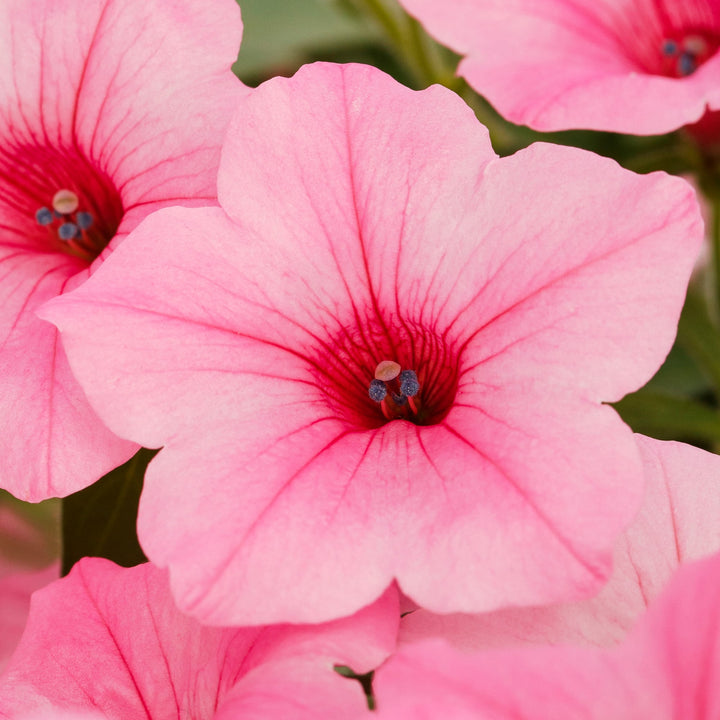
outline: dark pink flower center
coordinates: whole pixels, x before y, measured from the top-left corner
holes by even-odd
[[[372,429],[394,420],[405,420],[418,425],[431,425],[439,423],[451,409],[457,391],[459,372],[457,352],[442,338],[429,329],[411,324],[399,318],[391,321],[369,322],[353,330],[346,330],[322,348],[316,367],[322,369],[321,386],[334,412],[358,429]]]
[[[643,72],[675,78],[682,78],[693,74],[698,68],[715,55],[720,45],[720,8],[714,0],[639,0],[631,7],[626,4],[612,4],[601,3],[594,7],[616,38],[618,49],[627,55]]]
[[[0,219],[6,239],[11,242],[14,235],[22,246],[29,246],[40,252],[59,252],[77,257],[89,264],[100,254],[114,236],[123,216],[123,206],[119,193],[106,174],[77,149],[57,148],[40,145],[26,145],[14,146],[10,143],[0,150]]]
[[[662,74],[672,77],[685,77],[691,75],[705,62],[714,55],[720,45],[720,39],[714,32],[707,30],[699,30],[682,33],[677,33],[664,39],[662,43]]]

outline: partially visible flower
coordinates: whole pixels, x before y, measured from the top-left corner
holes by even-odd
[[[77,491],[128,458],[138,446],[111,434],[96,416],[70,372],[56,330],[34,314],[45,301],[81,283],[136,224],[155,209],[171,205],[204,205],[216,203],[216,174],[220,145],[230,114],[243,88],[230,71],[240,43],[241,21],[235,0],[8,0],[0,4],[0,484],[19,498],[33,501]]]
[[[0,673],[15,649],[25,627],[30,605],[30,598],[33,592],[58,578],[60,570],[57,555],[56,533],[58,523],[51,517],[55,514],[49,511],[47,528],[42,530],[35,524],[24,518],[17,509],[17,503],[0,494]]]
[[[457,71],[507,119],[544,131],[578,128],[615,131],[641,135],[664,133],[698,121],[707,110],[720,110],[720,4],[715,0],[400,0],[404,7],[424,24],[429,32],[465,57]]]
[[[376,672],[374,686],[379,720],[416,720],[423,718],[515,720],[640,720],[716,720],[720,714],[720,555],[679,568],[667,590],[651,605],[646,615],[623,644],[611,650],[569,646],[517,648],[466,653],[437,640],[404,647]]]
[[[657,441],[643,436],[637,436],[645,468],[646,488],[643,504],[638,515],[619,539],[615,551],[613,573],[609,581],[596,596],[575,602],[528,608],[510,608],[479,615],[437,615],[422,609],[405,616],[401,624],[401,642],[415,642],[424,638],[441,637],[463,650],[522,644],[538,644],[585,643],[597,645],[612,645],[622,640],[646,610],[648,605],[664,588],[679,565],[720,552],[720,457],[683,443]]]
[[[661,174],[638,176],[586,151],[540,144],[501,160],[491,150],[486,130],[457,96],[438,86],[416,94],[371,67],[318,64],[267,82],[242,102],[226,138],[218,180],[221,209],[168,209],[149,217],[84,286],[46,305],[42,314],[60,327],[70,360],[94,407],[117,433],[150,447],[165,446],[148,467],[139,515],[139,536],[152,561],[168,567],[180,607],[211,623],[317,622],[351,613],[379,596],[394,578],[417,603],[440,612],[489,610],[508,604],[533,604],[589,595],[608,577],[614,539],[640,506],[643,467],[631,431],[603,401],[615,401],[650,378],[670,348],[702,227],[693,191],[684,181]]]
[[[381,663],[394,649],[399,615],[396,589],[390,589],[378,602],[349,618],[318,626],[280,626],[248,628],[209,628],[178,612],[171,599],[166,574],[148,563],[127,570],[102,559],[86,558],[77,563],[70,575],[35,594],[26,632],[0,684],[0,716],[15,718],[54,709],[75,713],[98,711],[106,717],[120,720],[178,718],[265,720],[270,718],[318,720],[369,716],[361,684],[337,674],[335,665],[349,666],[357,673],[366,673]]]

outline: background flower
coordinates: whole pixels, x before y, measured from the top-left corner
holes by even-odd
[[[443,717],[457,719],[484,718],[522,720],[546,719],[631,720],[638,718],[710,720],[720,713],[720,695],[716,681],[720,659],[718,637],[720,598],[720,555],[683,567],[676,574],[669,588],[659,597],[625,643],[612,651],[568,646],[520,648],[465,654],[438,641],[410,646],[398,652],[377,672],[374,685],[379,720],[396,720]]]
[[[316,627],[282,626],[263,628],[208,628],[179,613],[172,602],[165,573],[148,564],[124,570],[102,559],[88,558],[78,563],[69,576],[35,594],[26,632],[0,684],[0,715],[15,718],[50,708],[76,712],[100,711],[104,717],[118,719],[182,717],[205,718],[350,718],[367,716],[366,700],[361,685],[334,672],[334,665],[348,665],[361,674],[375,668],[394,648],[398,619],[396,590],[391,589],[377,603],[351,618]]]
[[[59,577],[57,537],[57,508],[43,508],[33,520],[22,515],[22,505],[0,491],[0,609],[0,673],[15,649],[25,627],[29,610],[31,594]]]
[[[543,131],[580,128],[615,131],[643,135],[664,133],[699,120],[707,109],[720,110],[720,4],[712,0],[448,0],[399,0],[435,36],[465,57],[457,71],[507,119]]]
[[[207,205],[216,202],[215,176],[221,140],[233,106],[244,88],[229,71],[240,41],[241,25],[237,4],[231,0],[164,2],[160,0],[10,0],[0,5],[0,308],[0,486],[29,501],[67,494],[86,486],[130,456],[138,446],[113,436],[94,414],[70,372],[55,329],[35,316],[35,310],[45,301],[80,283],[140,220],[155,209],[169,205]]]

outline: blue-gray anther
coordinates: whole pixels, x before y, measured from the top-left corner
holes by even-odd
[[[76,212],[76,222],[78,226],[81,230],[85,230],[91,227],[94,221],[93,216],[89,213],[84,211]]]
[[[672,56],[678,53],[678,46],[676,42],[672,40],[666,40],[663,42],[662,51],[663,55],[668,56]]]
[[[379,403],[385,398],[387,394],[387,390],[384,382],[374,379],[370,382],[368,394],[370,398],[374,401]]]
[[[53,221],[54,217],[52,211],[46,207],[42,207],[36,211],[36,219],[37,223],[43,226],[49,225]]]
[[[678,59],[678,71],[681,76],[690,76],[697,68],[697,62],[694,54],[687,52],[683,52]]]
[[[396,405],[401,406],[407,404],[408,400],[406,396],[402,394],[397,394],[393,392],[391,396]]]
[[[400,389],[404,396],[413,397],[418,394],[420,388],[418,379],[416,373],[411,370],[403,370],[399,375],[398,379],[400,384]]]
[[[66,222],[61,225],[58,229],[58,235],[61,240],[68,241],[74,239],[77,235],[79,231],[78,226],[74,223],[70,222]]]

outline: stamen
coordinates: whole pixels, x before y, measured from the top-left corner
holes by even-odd
[[[47,226],[53,222],[54,218],[53,212],[46,207],[42,207],[36,211],[36,219],[37,223],[43,226]]]
[[[387,390],[385,385],[383,381],[377,379],[373,379],[370,384],[369,389],[369,396],[373,401],[378,402],[383,401],[387,394]]]
[[[401,366],[396,362],[388,360],[384,360],[378,364],[375,370],[375,378],[380,381],[384,382],[388,382],[397,378],[401,371]]]
[[[697,68],[697,64],[695,56],[692,54],[684,51],[679,57],[677,66],[679,76],[685,77],[694,73]]]
[[[78,226],[74,223],[70,222],[66,222],[61,225],[58,229],[58,236],[61,240],[65,241],[69,241],[73,239],[78,235],[79,231]]]
[[[67,215],[76,211],[79,205],[79,198],[73,191],[65,189],[61,189],[53,195],[52,205],[55,211],[62,215]]]
[[[676,55],[678,51],[678,46],[676,42],[672,40],[667,39],[663,41],[662,50],[663,55],[670,57]]]
[[[420,388],[418,379],[416,373],[411,370],[404,370],[399,373],[400,390],[403,395],[407,397],[412,397],[418,394]]]
[[[93,217],[89,212],[81,211],[76,213],[76,223],[81,230],[87,230],[92,226],[94,221]]]

